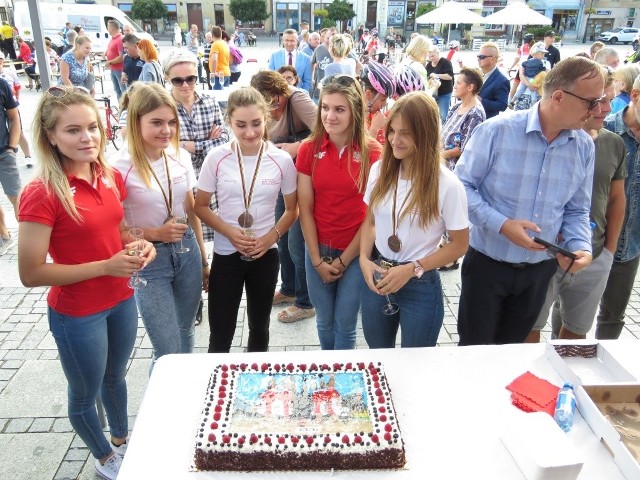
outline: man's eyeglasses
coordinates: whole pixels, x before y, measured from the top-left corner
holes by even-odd
[[[606,95],[602,95],[602,96],[596,99],[588,99],[580,96],[569,91],[564,90],[560,90],[563,92],[588,103],[588,109],[589,111],[594,109],[606,99]]]
[[[339,85],[344,87],[348,87],[355,84],[356,81],[354,77],[347,75],[342,74],[340,75],[336,75],[330,76],[325,78],[324,83],[326,85],[331,83],[335,83]]]
[[[478,60],[483,60],[487,58],[491,58],[496,57],[493,55],[483,55],[481,54],[477,55],[477,57]]]
[[[72,92],[88,95],[90,95],[90,91],[84,87],[80,86],[67,87],[61,86],[52,86],[45,92],[52,96],[57,98],[65,96],[67,93]]]
[[[190,75],[192,76],[182,77],[175,77],[170,79],[171,84],[174,86],[179,87],[186,83],[191,86],[195,84],[197,80],[198,77],[195,75]]]

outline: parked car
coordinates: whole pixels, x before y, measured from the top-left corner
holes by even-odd
[[[598,40],[607,43],[614,44],[620,42],[627,44],[634,42],[634,38],[639,32],[640,34],[640,29],[636,28],[628,27],[618,27],[606,32],[602,32],[598,38]]]

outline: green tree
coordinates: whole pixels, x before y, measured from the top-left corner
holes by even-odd
[[[418,5],[416,16],[416,18],[435,9],[436,5],[432,3],[428,3],[426,4],[422,4]]]
[[[343,31],[343,23],[352,19],[356,14],[353,9],[352,5],[346,2],[346,0],[335,0],[330,4],[328,5],[327,10],[328,13],[327,18],[334,22],[340,22],[340,31]]]
[[[329,13],[327,9],[316,9],[314,12],[314,16],[320,18],[321,20],[321,28],[326,28],[335,27],[335,21],[332,20],[328,18]]]
[[[166,18],[167,14],[167,9],[165,4],[160,0],[134,0],[132,4],[131,13],[131,18],[138,19],[149,22],[156,19]]]
[[[267,3],[263,0],[230,0],[229,5],[229,11],[236,20],[242,22],[261,22],[265,20],[269,17],[267,10]]]

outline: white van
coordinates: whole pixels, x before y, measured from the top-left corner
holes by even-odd
[[[50,38],[55,45],[63,45],[60,33],[68,20],[73,26],[82,25],[86,35],[92,40],[92,51],[97,52],[104,52],[110,39],[107,29],[107,21],[114,19],[122,26],[128,24],[135,30],[136,36],[140,39],[146,38],[155,43],[153,37],[142,30],[138,24],[117,8],[111,5],[95,4],[55,3],[39,2],[39,8],[44,36]],[[15,25],[21,37],[28,41],[33,41],[33,31],[27,2],[20,2],[16,1],[14,5],[14,19]]]

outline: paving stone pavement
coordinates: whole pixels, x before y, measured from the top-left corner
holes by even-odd
[[[17,245],[13,245],[0,259],[0,479],[29,480],[95,479],[93,460],[84,444],[73,431],[67,417],[66,382],[59,363],[55,343],[48,330],[46,298],[47,288],[26,288],[21,285],[17,269]],[[152,352],[151,345],[143,326],[139,323],[137,337],[128,369],[130,428],[134,428],[136,416],[146,388]],[[273,308],[271,330],[271,350],[318,350],[319,344],[313,318],[291,324],[283,324],[277,321],[277,315],[284,307]],[[457,345],[456,319],[460,290],[459,270],[442,274],[445,302],[445,319],[437,345]],[[628,317],[622,338],[640,338],[640,281],[636,279],[631,301],[627,310]],[[29,136],[31,120],[40,93],[23,90],[20,100],[24,126]],[[238,315],[238,323],[232,350],[242,352],[247,343],[247,330],[244,300]],[[246,49],[244,58],[265,60],[276,45],[272,40],[254,49]],[[17,236],[17,226],[11,206],[4,194],[0,193],[0,201],[13,237]],[[208,341],[208,326],[205,322],[196,328],[195,351],[206,352]],[[246,64],[240,81],[247,83],[250,75],[265,65],[251,62]],[[24,185],[33,175],[33,169],[27,169],[20,152],[20,172]],[[359,325],[357,339],[357,348],[367,348]],[[110,94],[113,88],[105,81],[105,88]],[[472,52],[465,52],[465,58],[472,58]],[[542,332],[546,340],[549,334],[548,329]],[[171,48],[162,46],[163,53]],[[588,335],[593,339],[593,331]]]

